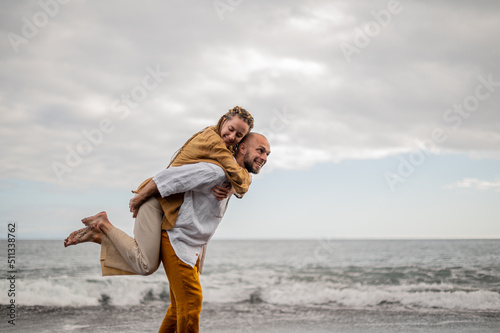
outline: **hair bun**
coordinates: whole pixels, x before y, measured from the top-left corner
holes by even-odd
[[[249,126],[251,130],[252,129],[254,125],[254,119],[250,113],[248,111],[243,108],[239,106],[235,106],[234,108],[229,110],[225,115],[226,118],[231,118],[235,115],[238,115],[240,119],[244,120]]]

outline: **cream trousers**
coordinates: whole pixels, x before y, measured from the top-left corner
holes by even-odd
[[[128,275],[132,274],[149,275],[153,273],[158,269],[160,262],[161,227],[163,216],[163,211],[157,199],[153,197],[141,205],[136,218],[134,228],[134,238],[128,235],[120,229],[113,227],[109,230],[108,235],[103,235],[101,245],[101,256],[100,256],[102,272],[102,276],[119,275]]]

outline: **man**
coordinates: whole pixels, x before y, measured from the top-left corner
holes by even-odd
[[[171,176],[177,172],[176,168],[170,168],[159,173],[153,179],[157,191],[164,197],[177,192],[185,192],[184,201],[180,209],[176,223],[173,229],[166,231],[162,231],[161,248],[161,257],[170,285],[171,302],[161,326],[159,332],[199,332],[199,318],[202,306],[202,292],[198,272],[202,248],[211,238],[222,218],[227,206],[228,199],[220,200],[215,200],[211,190],[213,186],[222,184],[227,181],[224,171],[219,167],[210,163],[198,163],[190,165],[185,165],[177,168],[182,170],[174,180]],[[249,133],[239,145],[235,158],[238,164],[252,173],[257,174],[266,162],[270,151],[270,145],[265,137],[256,133]],[[144,202],[148,196],[155,193],[153,184],[153,188],[141,193],[134,202]],[[131,211],[135,212],[137,208],[131,201]]]

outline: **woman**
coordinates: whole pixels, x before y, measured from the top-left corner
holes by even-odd
[[[142,194],[154,185],[150,177],[140,185],[137,191],[138,195],[130,200],[130,209],[136,219],[133,238],[112,225],[104,212],[82,220],[87,227],[74,232],[64,241],[65,247],[89,241],[101,244],[101,264],[103,275],[114,275],[131,274],[150,275],[158,268],[159,264],[161,230],[168,230],[174,227],[178,212],[183,200],[183,193],[175,194],[165,198],[157,197],[148,199]],[[244,109],[237,106],[221,117],[216,126],[208,127],[196,134],[187,141],[172,160],[168,167],[200,162],[208,162],[218,165],[223,168],[230,183],[227,187],[216,187],[212,190],[217,199],[221,200],[234,192],[237,196],[242,197],[248,190],[251,180],[248,171],[237,164],[233,157],[237,145],[241,140],[253,127],[253,117]]]

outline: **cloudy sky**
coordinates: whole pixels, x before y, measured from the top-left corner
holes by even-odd
[[[80,226],[80,219],[106,209],[113,223],[131,234],[133,221],[128,210],[131,189],[166,166],[174,152],[195,132],[214,123],[229,109],[238,104],[251,112],[256,120],[255,131],[268,135],[273,151],[262,173],[255,178],[250,191],[243,200],[233,198],[216,238],[500,238],[500,26],[498,1],[268,1],[254,0],[103,2],[76,0],[43,0],[39,1],[3,1],[0,5],[0,110],[1,114],[0,217],[4,236],[9,222],[17,222],[17,238],[61,239]]]

